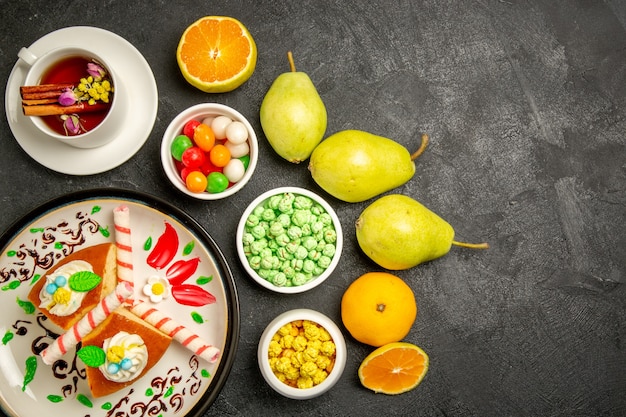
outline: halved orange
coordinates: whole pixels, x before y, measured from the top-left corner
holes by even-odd
[[[184,77],[190,84],[203,91],[211,93],[219,93],[231,91],[238,87],[250,78],[256,66],[257,56],[257,47],[249,31],[240,21],[231,17],[221,16],[206,16],[193,23],[185,30],[180,39],[176,53],[178,65]]]
[[[376,349],[364,359],[358,370],[358,376],[363,386],[377,393],[392,395],[404,393],[418,386],[426,374],[429,366],[429,359],[427,354],[419,347],[413,344],[404,342],[393,342]]]

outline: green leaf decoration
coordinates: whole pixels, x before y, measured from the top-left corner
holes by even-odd
[[[105,228],[100,226],[99,229],[100,232],[103,236],[108,238],[110,235],[110,231],[108,230],[108,226]]]
[[[48,394],[47,398],[50,402],[55,403],[59,403],[63,401],[63,397],[58,395],[51,395],[53,394],[49,395]]]
[[[147,251],[151,249],[152,245],[152,237],[148,237],[144,244],[144,250]]]
[[[41,274],[35,274],[32,279],[30,283],[31,286],[37,282],[41,277]]]
[[[2,343],[3,345],[7,345],[13,338],[14,336],[13,332],[9,331],[6,331],[6,332],[2,338]]]
[[[89,367],[98,367],[106,362],[106,355],[105,351],[101,348],[96,346],[83,346],[77,353],[78,357]]]
[[[25,370],[23,382],[22,387],[22,391],[25,391],[28,384],[33,381],[36,373],[37,367],[37,356],[29,356],[25,362]]]
[[[36,309],[36,308],[30,301],[26,300],[22,300],[18,298],[17,297],[16,301],[19,306],[23,309],[26,314],[31,314],[35,313]]]
[[[17,289],[21,284],[22,283],[18,280],[13,280],[15,281],[12,281],[8,284],[2,287],[2,291],[6,291],[13,290]]]
[[[93,207],[91,211],[91,214],[93,214],[97,213],[101,211],[101,207],[96,205],[96,206]]]
[[[213,280],[213,276],[205,277],[207,276],[200,276],[196,281],[197,284],[199,285],[203,285],[208,283],[212,281]]]
[[[197,323],[199,324],[203,324],[204,322],[204,320],[202,316],[197,312],[193,311],[191,314],[192,319]]]
[[[184,248],[183,251],[183,255],[189,255],[193,250],[195,246],[195,242],[194,241],[190,241]]]
[[[93,404],[91,400],[86,396],[83,394],[78,394],[76,397],[77,400],[83,405],[89,408],[93,408]]]
[[[86,271],[82,271],[72,274],[69,278],[69,284],[70,288],[74,291],[81,292],[87,292],[95,288],[99,285],[103,278],[92,272]]]

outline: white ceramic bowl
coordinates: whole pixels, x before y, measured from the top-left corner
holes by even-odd
[[[265,329],[260,339],[257,355],[259,368],[265,380],[275,391],[288,398],[304,400],[316,397],[326,392],[334,386],[340,378],[345,367],[347,356],[347,350],[344,337],[336,324],[329,318],[323,314],[314,310],[306,309],[294,309],[281,314],[274,319]],[[335,362],[331,371],[323,382],[310,388],[298,388],[290,386],[278,379],[270,367],[268,351],[272,338],[282,326],[297,320],[306,320],[313,321],[327,330],[330,334],[335,345]]]
[[[236,233],[236,246],[239,258],[245,270],[258,284],[267,289],[281,293],[299,293],[307,291],[319,285],[329,277],[338,264],[341,254],[343,246],[343,238],[341,225],[338,216],[332,207],[322,198],[318,195],[306,189],[295,187],[281,187],[267,191],[256,198],[245,210],[240,220]],[[313,200],[323,207],[326,212],[330,215],[336,233],[335,252],[327,268],[319,275],[315,276],[310,280],[302,285],[286,286],[278,286],[264,278],[254,269],[251,266],[246,254],[246,249],[244,245],[244,235],[246,232],[246,222],[249,217],[257,207],[261,206],[269,199],[274,196],[288,193],[292,193],[295,196],[304,196]]]
[[[258,159],[258,144],[257,137],[254,130],[248,121],[241,113],[230,107],[216,103],[202,103],[193,106],[183,111],[174,118],[165,131],[162,141],[161,148],[161,159],[163,168],[170,182],[179,190],[185,194],[192,197],[203,200],[215,200],[228,197],[236,193],[243,188],[252,176],[256,167]],[[201,192],[197,193],[190,191],[180,176],[176,168],[174,159],[171,154],[171,145],[175,138],[182,133],[183,128],[188,121],[193,120],[201,121],[207,117],[225,115],[234,121],[238,121],[244,124],[248,132],[249,157],[250,156],[249,164],[242,179],[222,192],[218,193]]]

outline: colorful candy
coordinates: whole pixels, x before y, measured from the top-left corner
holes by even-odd
[[[211,127],[217,139],[226,139],[226,130],[228,126],[232,121],[231,119],[226,116],[217,116],[212,120]]]
[[[182,161],[182,155],[185,150],[193,146],[191,139],[185,135],[179,135],[173,140],[171,147],[171,152],[173,157],[178,161]]]
[[[194,193],[220,193],[241,180],[244,176],[250,160],[247,128],[242,122],[234,121],[226,116],[205,117],[202,121],[191,120],[185,124],[180,135],[174,139],[170,148],[171,154],[174,160],[174,164],[188,190]]]
[[[209,154],[210,160],[215,166],[224,168],[223,167],[227,165],[231,158],[230,152],[226,146],[219,144],[214,146],[211,150]]]
[[[228,188],[229,182],[227,177],[223,173],[219,172],[211,172],[207,177],[207,191],[211,193],[217,193],[222,192]]]
[[[247,130],[244,124],[238,121],[234,121],[228,125],[226,129],[226,136],[231,143],[235,144],[241,144],[247,141],[248,134]]]
[[[193,171],[186,175],[185,182],[188,189],[193,192],[198,193],[205,191],[207,188],[208,181],[206,176],[202,172],[198,171]]]
[[[230,183],[235,183],[242,179],[245,173],[245,167],[243,162],[239,159],[231,159],[228,163],[223,169],[223,173],[228,179]]]
[[[210,127],[204,124],[199,124],[196,128],[193,133],[193,140],[199,148],[205,152],[209,152],[215,144],[215,135]]]
[[[183,128],[183,135],[187,136],[188,138],[192,138],[195,130],[200,123],[199,121],[195,120],[191,120],[187,122]]]

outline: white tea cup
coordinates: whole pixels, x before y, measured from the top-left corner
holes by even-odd
[[[93,52],[79,47],[68,46],[56,48],[38,56],[27,48],[21,48],[17,56],[29,67],[23,85],[28,86],[40,85],[43,79],[52,68],[73,57],[81,57],[90,62],[96,63],[105,70],[114,90],[110,97],[110,105],[104,118],[98,125],[87,131],[79,134],[73,135],[60,134],[52,128],[39,116],[25,116],[44,134],[68,145],[80,148],[93,148],[105,145],[115,138],[121,126],[125,116],[124,101],[120,95],[121,87],[118,78],[108,62]],[[88,77],[87,67],[85,67],[84,79]],[[71,82],[78,86],[80,79]],[[80,120],[81,113],[76,113]],[[60,127],[64,121],[59,120]]]

